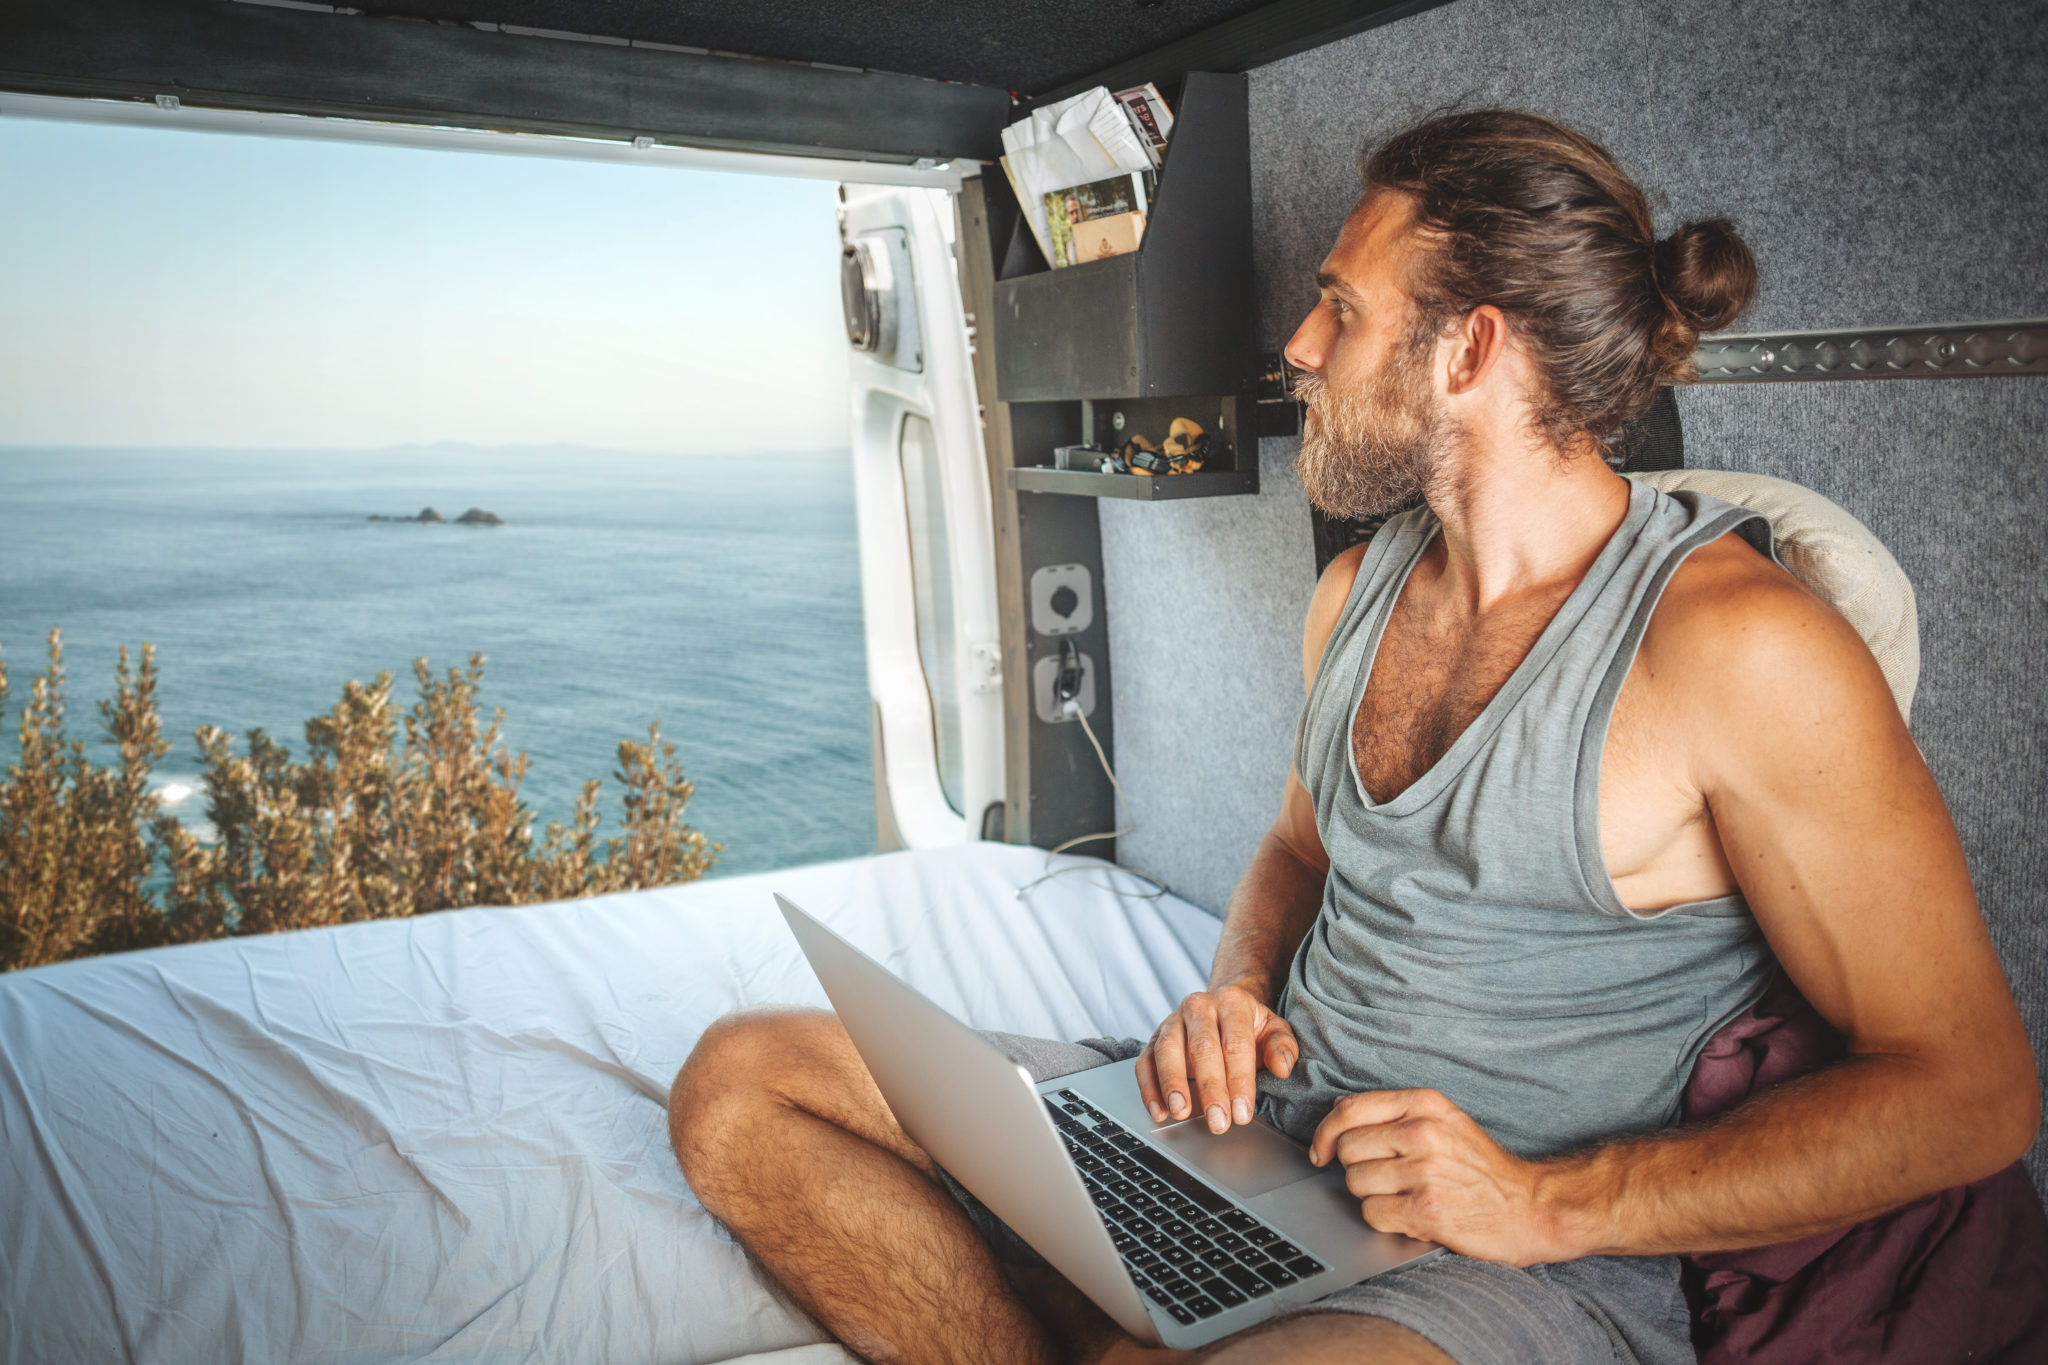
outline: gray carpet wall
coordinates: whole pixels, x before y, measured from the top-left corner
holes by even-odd
[[[1457,0],[1449,5],[1255,71],[1251,78],[1255,246],[1265,348],[1278,349],[1316,295],[1310,276],[1355,198],[1358,145],[1448,103],[1517,105],[1560,117],[1607,143],[1652,193],[1663,232],[1689,216],[1724,213],[1738,221],[1762,262],[1762,294],[1737,331],[2048,316],[2048,111],[2038,87],[2048,63],[2048,12],[2038,3],[1811,4]],[[1924,669],[1913,727],[1960,826],[1984,909],[2040,1051],[2048,1036],[2048,560],[2047,379],[1716,386],[1681,393],[1689,465],[1765,472],[1813,486],[1867,522],[1900,558],[1918,592]],[[1302,699],[1298,638],[1314,572],[1306,503],[1293,475],[1294,441],[1262,442],[1260,496],[1178,504],[1103,502],[1104,560],[1116,688],[1117,762],[1138,822],[1119,855],[1219,913],[1274,812]]]

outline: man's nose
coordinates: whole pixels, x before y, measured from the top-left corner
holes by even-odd
[[[1313,309],[1303,320],[1283,350],[1283,357],[1287,363],[1297,369],[1312,372],[1321,371],[1325,358],[1325,349],[1317,322],[1320,309]]]

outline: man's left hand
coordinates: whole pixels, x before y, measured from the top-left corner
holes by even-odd
[[[1504,1150],[1461,1110],[1435,1090],[1419,1089],[1355,1094],[1338,1101],[1314,1133],[1310,1158],[1319,1167],[1335,1158],[1344,1164],[1347,1189],[1361,1200],[1363,1217],[1376,1229],[1434,1241],[1466,1256],[1521,1266],[1570,1259],[1581,1253],[1568,1247],[1555,1212],[1544,1205],[1550,1165],[1521,1160]]]

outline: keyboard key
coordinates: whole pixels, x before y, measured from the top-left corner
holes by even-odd
[[[1112,1232],[1112,1243],[1121,1252],[1135,1249],[1139,1244],[1136,1238],[1125,1232],[1118,1230]]]
[[[1260,1275],[1276,1287],[1284,1287],[1298,1282],[1298,1277],[1279,1264],[1269,1263],[1258,1268]]]
[[[1201,1259],[1211,1266],[1220,1269],[1237,1264],[1231,1253],[1220,1248],[1212,1248],[1199,1254]]]
[[[1223,1275],[1229,1282],[1248,1295],[1259,1296],[1272,1292],[1273,1287],[1257,1274],[1241,1266],[1232,1266],[1224,1269]]]
[[[1081,1103],[1080,1097],[1070,1089],[1063,1089],[1056,1093],[1059,1099],[1072,1103]]]
[[[1140,1191],[1129,1198],[1129,1203],[1136,1209],[1148,1216],[1162,1212],[1162,1206],[1149,1195]]]
[[[1239,1251],[1247,1248],[1249,1244],[1246,1239],[1233,1232],[1224,1232],[1215,1237],[1216,1244],[1224,1248],[1234,1251]]]
[[[1164,1307],[1171,1307],[1175,1302],[1173,1296],[1160,1285],[1148,1283],[1143,1289],[1147,1297]]]
[[[1107,1188],[1120,1197],[1130,1202],[1136,1202],[1132,1197],[1138,1193],[1138,1188],[1131,1181],[1124,1179],[1112,1179],[1107,1182]]]
[[[1147,1248],[1155,1252],[1164,1253],[1168,1248],[1179,1249],[1170,1237],[1156,1231],[1140,1234],[1140,1239]]]
[[[1186,1223],[1177,1219],[1168,1219],[1160,1225],[1164,1231],[1178,1238],[1183,1238],[1192,1233],[1192,1228]]]
[[[1219,1221],[1237,1232],[1244,1233],[1260,1226],[1249,1214],[1237,1209],[1228,1209],[1218,1214]]]
[[[1286,1269],[1304,1279],[1323,1272],[1325,1267],[1313,1258],[1303,1254],[1285,1263]]]
[[[1291,1260],[1304,1254],[1300,1249],[1283,1240],[1279,1240],[1263,1247],[1269,1255],[1284,1262]]]
[[[1140,1236],[1161,1231],[1153,1223],[1141,1216],[1134,1215],[1121,1221],[1123,1226],[1131,1232]]]
[[[1145,1145],[1143,1140],[1126,1131],[1120,1131],[1111,1136],[1111,1141],[1120,1148],[1126,1151],[1141,1150]]]
[[[1224,1311],[1223,1306],[1204,1294],[1187,1301],[1186,1306],[1195,1313],[1198,1318],[1205,1318],[1214,1316]]]
[[[1193,1222],[1197,1231],[1212,1238],[1220,1236],[1225,1232],[1223,1225],[1214,1218],[1204,1217]]]
[[[1183,1266],[1194,1259],[1193,1253],[1177,1245],[1170,1245],[1163,1248],[1155,1248],[1168,1263],[1175,1266]]]
[[[1165,1305],[1165,1310],[1178,1322],[1184,1325],[1192,1325],[1196,1320],[1195,1315],[1188,1308],[1176,1303]]]
[[[1213,1244],[1199,1234],[1191,1232],[1180,1234],[1182,1244],[1199,1255],[1213,1248]]]
[[[1276,1243],[1280,1240],[1276,1233],[1261,1225],[1245,1231],[1246,1238],[1255,1245],[1262,1247],[1266,1247]]]
[[[1183,1299],[1193,1295],[1196,1291],[1192,1283],[1183,1277],[1176,1275],[1171,1275],[1159,1280],[1160,1285],[1177,1299]]]
[[[1130,1253],[1129,1258],[1132,1263],[1149,1272],[1164,1268],[1165,1264],[1162,1258],[1149,1249],[1138,1249]]]
[[[1212,1280],[1203,1287],[1208,1288],[1210,1296],[1227,1308],[1239,1306],[1247,1301],[1247,1296],[1228,1283],[1222,1280]]]

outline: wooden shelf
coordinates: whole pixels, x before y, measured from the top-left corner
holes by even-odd
[[[1022,466],[1007,470],[1008,487],[1019,492],[1047,493],[1100,498],[1108,497],[1150,501],[1180,500],[1190,498],[1257,494],[1258,488],[1257,470],[1219,470],[1155,476],[1063,470],[1047,466]]]

